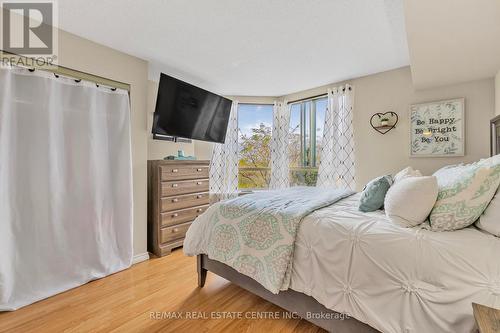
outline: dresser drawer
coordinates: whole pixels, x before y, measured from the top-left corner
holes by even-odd
[[[185,165],[177,166],[174,165],[170,166],[160,166],[161,178],[162,181],[183,180],[192,179],[209,178],[209,167],[206,165]]]
[[[193,194],[181,195],[171,197],[167,197],[161,198],[161,212],[165,212],[180,209],[204,205],[209,203],[209,195],[208,191],[203,193],[197,193]]]
[[[201,192],[208,192],[209,188],[209,179],[199,179],[197,180],[174,181],[162,182],[161,185],[161,197],[170,196],[175,196],[175,195],[192,193]]]
[[[191,222],[187,223],[186,223],[170,227],[168,227],[161,229],[160,235],[160,243],[164,243],[173,241],[179,239],[184,238],[186,233],[188,229],[191,224]]]
[[[161,223],[161,227],[178,224],[191,221],[195,219],[198,216],[205,212],[209,205],[201,206],[190,208],[174,211],[161,213],[161,218],[160,216]]]

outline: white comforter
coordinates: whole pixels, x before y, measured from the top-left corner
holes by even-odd
[[[296,241],[291,280],[291,289],[310,295],[328,308],[338,312],[346,313],[383,332],[405,333],[420,332],[472,332],[474,325],[471,303],[475,302],[496,307],[500,307],[500,239],[473,228],[452,232],[438,233],[420,229],[405,229],[392,224],[386,218],[383,212],[363,213],[357,210],[358,195],[354,195],[335,204],[317,211],[306,217],[300,225]],[[185,254],[194,255],[207,252],[207,241],[205,235],[209,234],[209,225],[202,214],[194,223],[184,244]]]

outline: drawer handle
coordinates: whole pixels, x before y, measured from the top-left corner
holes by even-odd
[[[173,168],[172,173],[177,173],[178,171],[178,169],[174,169]]]
[[[199,199],[203,197],[203,195],[197,195],[197,199]]]
[[[203,210],[204,209],[201,208],[197,209],[197,212],[202,212]]]
[[[174,204],[175,203],[179,201],[178,198],[175,198],[171,200]]]
[[[173,189],[174,188],[178,187],[178,184],[172,184]]]
[[[178,213],[175,213],[171,215],[173,218],[178,217]]]
[[[176,233],[180,230],[178,228],[174,228],[173,230],[172,228],[172,233]]]
[[[202,185],[204,183],[200,182],[197,182],[197,185]]]
[[[203,170],[200,168],[198,168],[197,171],[200,172]]]

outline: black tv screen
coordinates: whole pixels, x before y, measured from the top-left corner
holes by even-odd
[[[224,143],[229,119],[232,101],[228,99],[192,85],[162,73],[160,79],[152,130],[153,134],[164,136],[178,137],[213,142]]]

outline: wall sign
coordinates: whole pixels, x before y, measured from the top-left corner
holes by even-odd
[[[426,103],[410,105],[410,156],[415,157],[425,157],[464,156],[465,133],[464,128],[464,98]]]

